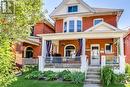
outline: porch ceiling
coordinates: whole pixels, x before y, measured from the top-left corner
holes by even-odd
[[[127,33],[127,31],[111,31],[113,32],[110,31],[108,32],[80,32],[66,33],[60,33],[46,34],[39,34],[38,36],[42,37],[44,40],[59,40],[74,39],[79,39],[84,38],[89,39],[93,39],[108,38],[115,38],[124,37]]]

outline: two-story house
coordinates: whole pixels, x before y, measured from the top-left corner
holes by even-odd
[[[124,10],[120,9],[99,8],[97,8],[91,7],[82,0],[63,0],[60,5],[56,7],[52,13],[50,15],[53,20],[54,20],[55,24],[55,33],[51,34],[39,34],[40,37],[42,37],[42,53],[40,58],[39,59],[39,70],[43,72],[46,67],[52,68],[52,66],[56,67],[51,70],[53,70],[57,68],[74,68],[78,69],[82,71],[86,71],[87,67],[87,66],[91,65],[98,66],[105,66],[106,64],[113,65],[111,66],[117,65],[118,68],[119,66],[119,72],[124,74],[125,70],[125,66],[124,47],[124,41],[123,39],[127,32],[127,31],[119,29],[117,26],[118,21],[120,18]]]

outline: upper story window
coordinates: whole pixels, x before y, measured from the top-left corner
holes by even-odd
[[[103,19],[101,18],[99,19],[94,19],[94,25],[96,25],[103,21]]]
[[[32,25],[31,30],[30,36],[34,36],[34,25],[33,27]]]
[[[69,32],[74,32],[74,20],[70,20],[69,23]]]
[[[81,32],[82,24],[81,20],[77,20],[77,32]]]
[[[68,8],[68,12],[78,12],[78,6],[76,5],[74,6],[69,6]]]
[[[64,22],[64,32],[67,32],[67,22]]]
[[[69,17],[64,19],[64,22],[63,25],[64,23],[63,28],[63,32],[81,32],[82,30],[82,18],[78,17]]]

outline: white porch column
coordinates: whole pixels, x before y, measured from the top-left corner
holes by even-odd
[[[82,50],[81,63],[81,70],[82,72],[86,72],[87,68],[87,64],[86,55],[86,39],[84,38],[82,38]]]
[[[45,61],[46,53],[46,42],[43,38],[42,41],[42,54],[41,52],[42,56],[39,57],[39,71],[43,72],[44,70]]]
[[[124,41],[123,37],[120,37],[120,50],[119,63],[119,67],[120,73],[125,73],[125,62],[124,49]]]

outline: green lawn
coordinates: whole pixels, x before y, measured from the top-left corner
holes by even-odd
[[[105,86],[106,87],[126,87],[126,86],[119,84],[115,85],[111,84],[113,85]]]
[[[11,85],[7,87],[83,87],[83,84],[74,84],[62,82],[58,82],[54,81],[55,82],[50,81],[46,81],[32,80],[27,80],[22,77],[19,77],[18,80]],[[111,85],[106,87],[130,87],[130,85],[124,85],[126,86],[122,85],[118,84],[120,85]]]
[[[51,82],[45,81],[31,80],[26,80],[22,77],[19,77],[17,81],[15,82],[10,86],[7,87],[83,87],[83,84],[76,84],[78,85],[69,83],[61,82],[53,82],[49,81]]]

